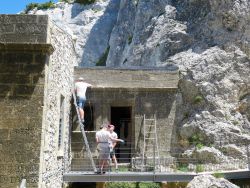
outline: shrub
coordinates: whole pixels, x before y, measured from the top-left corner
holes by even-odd
[[[131,44],[133,38],[134,37],[130,35],[128,38],[128,44]]]
[[[238,125],[240,123],[236,120],[234,120],[233,123],[234,125]]]
[[[37,10],[41,9],[45,9],[54,8],[55,6],[53,2],[52,1],[48,1],[50,2],[47,2],[39,4],[37,8],[39,9]]]
[[[108,47],[100,58],[96,63],[96,66],[106,66],[106,62],[108,55],[110,47]]]
[[[188,164],[186,164],[180,163],[177,168],[179,171],[186,172],[188,171]]]
[[[149,182],[151,183],[145,182],[110,182],[106,183],[105,187],[108,188],[138,188],[136,187],[141,188],[159,188],[161,187],[160,183],[156,183],[152,182],[153,183]]]
[[[201,143],[199,143],[196,145],[197,149],[200,149],[204,147],[205,146]]]
[[[203,97],[199,95],[195,97],[194,98],[193,102],[196,104],[198,104],[202,102],[203,101]]]
[[[135,186],[136,188],[135,183],[125,182],[107,182],[105,187],[108,188],[119,188],[117,187],[122,188],[135,188]]]
[[[220,172],[216,172],[212,174],[215,178],[224,178],[224,174]]]
[[[196,167],[195,172],[196,170],[196,173],[204,172],[204,166],[201,164],[197,164]]]
[[[59,2],[71,3],[73,1],[71,0],[59,0]]]
[[[91,4],[97,1],[95,0],[76,0],[73,2],[85,5]]]
[[[39,4],[37,3],[31,3],[27,5],[26,6],[25,13],[27,14],[29,11],[33,9],[38,7]]]
[[[140,182],[139,185],[140,188],[160,188],[161,187],[160,183],[155,183],[151,182],[153,183],[149,182],[151,183],[147,182]]]
[[[43,3],[40,4],[38,3],[31,3],[26,6],[25,12],[26,14],[31,10],[35,8],[39,9],[37,10],[44,9],[53,8],[55,7],[53,2],[51,1]]]
[[[199,145],[203,145],[204,141],[204,140],[200,134],[194,134],[193,136],[188,139],[190,143],[195,145],[195,146]]]

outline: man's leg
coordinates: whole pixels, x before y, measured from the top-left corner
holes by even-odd
[[[84,119],[84,111],[82,107],[79,107],[79,110],[81,121],[85,120]]]
[[[118,170],[118,165],[117,160],[115,154],[113,156],[113,160],[115,165],[115,169]]]

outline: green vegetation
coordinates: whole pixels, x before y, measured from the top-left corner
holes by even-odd
[[[195,172],[196,170],[196,173],[204,172],[204,166],[201,164],[197,164],[196,167]]]
[[[220,172],[214,172],[216,173],[212,174],[215,178],[224,178],[224,174]]]
[[[73,2],[85,5],[91,4],[97,1],[95,0],[76,0]]]
[[[234,125],[238,125],[240,123],[236,120],[234,120],[233,123]]]
[[[109,52],[110,47],[108,47],[100,58],[96,63],[96,66],[106,66],[106,62]]]
[[[194,96],[194,101],[193,99],[194,104],[198,104],[202,102],[204,100],[202,96],[198,95],[195,97]]]
[[[190,112],[185,112],[184,114],[184,118],[182,119],[186,119],[189,118],[190,114]]]
[[[59,2],[72,3],[72,0],[59,0]]]
[[[201,149],[205,146],[201,143],[198,143],[196,146],[197,149]]]
[[[134,37],[130,35],[128,38],[128,44],[131,44],[133,38]]]
[[[194,145],[199,147],[202,146],[203,148],[204,144],[204,138],[199,134],[195,134],[187,140],[189,140],[189,143],[194,144]]]
[[[177,166],[177,170],[184,172],[188,172],[188,164],[184,163],[179,163],[178,168]]]
[[[161,187],[160,183],[154,183],[138,182],[109,182],[107,183],[106,183],[105,187],[108,188],[159,188]]]
[[[54,3],[51,1],[47,1],[49,2],[41,3],[31,3],[26,6],[25,12],[26,14],[31,10],[35,8],[39,9],[38,10],[42,9],[46,9],[53,8],[55,7]]]

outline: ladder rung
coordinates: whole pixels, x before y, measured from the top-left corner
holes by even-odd
[[[151,127],[155,126],[151,124],[146,124],[144,126]]]
[[[146,138],[144,139],[151,140],[156,139],[154,138]]]
[[[145,134],[155,134],[157,132],[145,132]]]
[[[154,119],[143,119],[146,121],[152,121],[156,119]]]

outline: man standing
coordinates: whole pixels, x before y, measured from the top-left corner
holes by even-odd
[[[101,130],[100,130],[96,132],[96,141],[98,144],[97,148],[99,153],[99,168],[97,172],[98,174],[105,173],[104,169],[107,169],[108,165],[108,162],[110,158],[110,150],[109,143],[111,139],[111,141],[120,142],[125,142],[121,139],[115,138],[112,137],[110,133],[107,129],[108,127],[107,125],[103,125],[102,127],[101,125]]]
[[[110,153],[111,161],[112,159],[115,165],[115,169],[117,173],[118,170],[118,166],[117,161],[115,154],[115,147],[117,143],[116,141],[111,141],[110,146]],[[118,138],[117,134],[118,133],[114,132],[115,126],[111,124],[107,126],[109,127],[108,128],[113,139],[114,138]]]
[[[90,84],[83,81],[85,80],[81,77],[78,77],[80,78],[76,81],[75,86],[75,90],[77,102],[77,107],[78,105],[81,121],[83,124],[84,122],[84,105],[86,101],[86,92],[87,88],[93,86]]]

